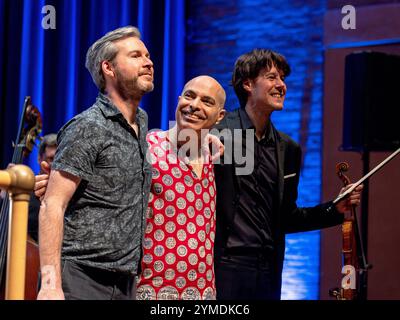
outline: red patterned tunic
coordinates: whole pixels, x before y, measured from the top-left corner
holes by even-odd
[[[214,254],[216,192],[213,167],[212,163],[204,164],[201,178],[197,177],[192,168],[177,156],[164,131],[148,133],[147,139],[149,146],[150,161],[152,165],[152,183],[147,214],[147,225],[144,242],[144,251],[142,261],[142,272],[138,280],[137,300],[156,299],[183,299],[188,300],[215,299],[216,294],[215,287],[213,260]]]

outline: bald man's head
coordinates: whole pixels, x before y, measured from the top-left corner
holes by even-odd
[[[224,108],[226,100],[226,94],[224,89],[218,81],[214,78],[210,76],[206,75],[200,75],[188,81],[185,85],[182,91],[182,94],[188,86],[192,86],[199,82],[203,84],[207,85],[211,88],[213,87],[216,91],[216,98],[220,107],[220,108]]]
[[[190,128],[199,131],[202,129],[210,129],[223,118],[226,112],[224,108],[226,97],[225,91],[218,81],[209,76],[202,75],[192,79],[186,83],[179,99],[176,111],[176,118],[177,124],[179,129]]]

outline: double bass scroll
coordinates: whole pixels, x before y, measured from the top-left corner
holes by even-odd
[[[27,157],[32,150],[36,140],[41,132],[42,128],[42,121],[40,111],[31,103],[31,99],[28,95],[24,101],[23,110],[19,124],[19,128],[17,133],[17,137],[13,145],[14,149],[13,155],[11,163],[16,164],[22,164],[24,157]],[[8,264],[8,246],[10,235],[8,230],[12,217],[9,211],[10,204],[10,200],[7,196],[2,203],[0,213],[0,299],[4,299],[6,294],[6,268]],[[39,268],[39,254],[38,245],[28,236],[26,243],[26,263],[25,286],[25,299],[31,300],[36,299],[37,293],[38,276]]]

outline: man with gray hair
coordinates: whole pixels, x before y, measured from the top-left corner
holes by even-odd
[[[123,27],[110,32],[90,46],[85,64],[100,92],[93,106],[70,120],[58,133],[58,146],[39,214],[39,243],[41,267],[41,287],[37,299],[133,299],[135,295],[135,278],[140,260],[145,224],[145,216],[151,179],[150,165],[145,161],[146,150],[147,114],[138,106],[143,95],[153,90],[153,65],[146,47],[140,39],[139,29],[132,27]]]

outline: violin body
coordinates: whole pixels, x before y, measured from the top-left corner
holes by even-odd
[[[339,300],[355,300],[365,298],[365,294],[359,294],[361,293],[365,293],[366,275],[367,269],[371,267],[366,262],[363,246],[358,227],[357,214],[355,210],[355,206],[353,206],[348,217],[345,217],[342,227],[342,260],[343,264],[342,271],[343,276],[341,283],[341,287],[339,290],[338,288],[330,290],[329,294]],[[350,180],[344,173],[350,167],[347,163],[343,162],[336,165],[336,172],[338,176],[342,181],[344,186],[350,185]]]
[[[346,218],[342,225],[342,245],[343,265],[342,274],[346,275],[342,278],[341,293],[342,299],[347,300],[355,300],[357,297],[357,291],[356,286],[359,280],[357,276],[359,268],[357,258],[357,251],[355,235],[354,228],[354,217],[349,217],[351,218]]]

